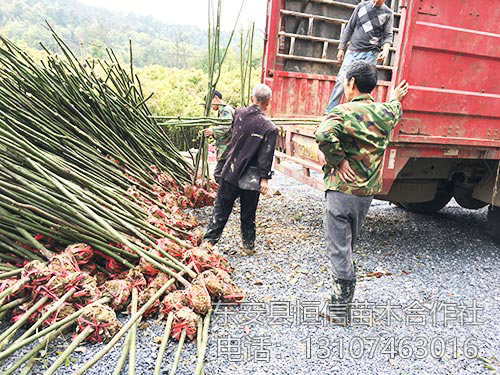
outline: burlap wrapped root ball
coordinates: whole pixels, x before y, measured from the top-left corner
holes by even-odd
[[[81,243],[77,244],[69,245],[65,250],[65,252],[71,253],[75,258],[79,266],[83,265],[88,264],[88,263],[94,254],[94,253],[91,247],[83,243]]]
[[[147,282],[144,276],[140,270],[139,267],[133,267],[135,268],[129,270],[125,279],[131,284],[131,289],[136,288],[140,291],[140,290],[144,289],[147,285]]]
[[[30,279],[30,284],[34,286],[46,283],[51,277],[53,273],[48,267],[47,265],[37,260],[27,263],[24,267],[22,273],[22,278],[29,277]]]
[[[185,293],[188,304],[197,314],[204,315],[211,309],[211,299],[209,293],[206,288],[202,277],[201,275],[196,278],[186,290]]]
[[[219,268],[229,270],[229,266],[227,261],[220,253],[216,251],[207,243],[203,243],[202,246],[193,248],[187,251],[184,256],[183,263],[186,264],[191,264],[193,263],[197,270],[201,272],[214,268]]]
[[[107,296],[111,298],[111,307],[115,310],[119,311],[123,310],[126,306],[128,301],[131,294],[131,283],[126,280],[120,279],[106,281],[101,287],[101,291],[103,296]]]
[[[6,303],[25,296],[27,295],[27,291],[26,284],[20,288],[14,293],[12,293],[5,297],[4,301],[2,302]],[[16,285],[19,281],[17,278],[7,278],[9,279],[0,280],[0,292],[2,292]]]
[[[86,305],[100,299],[102,294],[98,286],[96,277],[92,276],[87,273],[83,272],[79,272],[68,275],[69,278],[73,278],[70,285],[74,286],[76,288],[76,292],[72,296],[70,300],[75,303],[82,306]]]
[[[170,281],[171,277],[163,272],[159,272],[154,278],[152,278],[148,286],[143,290],[139,292],[138,299],[138,306],[141,307],[155,294],[169,281]],[[161,307],[161,303],[158,298],[145,312],[143,316],[148,317],[154,314],[159,311]],[[166,294],[176,289],[175,282],[167,289]]]
[[[213,271],[214,273],[220,281],[222,285],[223,291],[221,298],[224,302],[235,303],[239,303],[243,301],[245,296],[241,288],[238,287],[235,282],[231,279],[229,274],[225,270],[221,269],[214,269]]]
[[[157,246],[158,246],[164,251],[179,260],[182,260],[184,256],[186,250],[181,246],[172,240],[168,238],[161,238],[156,241]]]
[[[145,258],[141,256],[137,269],[143,274],[152,277],[158,274],[159,270],[151,263]],[[162,255],[158,250],[154,249],[147,251],[147,253],[154,255],[158,257],[162,257]]]
[[[238,303],[243,301],[244,297],[244,293],[243,292],[230,277],[229,273],[222,269],[214,268],[204,272],[200,276],[204,283],[211,297],[215,300],[220,299],[226,302],[234,302]]]
[[[77,332],[81,332],[88,326],[92,327],[94,330],[90,336],[88,336],[86,340],[92,342],[107,342],[121,329],[121,325],[117,319],[115,312],[110,307],[100,304],[91,307],[78,318],[78,325]]]
[[[70,252],[63,252],[53,257],[50,261],[48,267],[52,272],[57,273],[64,273],[62,274],[77,272],[81,272],[77,261],[74,255]]]
[[[174,318],[172,328],[172,337],[177,340],[179,340],[183,330],[186,330],[186,335],[188,339],[192,340],[196,337],[198,322],[200,318],[193,310],[188,307],[184,307],[174,313]]]
[[[181,309],[181,308],[186,307],[188,303],[185,292],[180,290],[175,291],[170,293],[166,295],[162,302],[162,313],[167,316],[171,311],[175,312]]]
[[[70,303],[66,302],[54,312],[50,315],[48,319],[43,322],[43,326],[48,326],[59,321],[64,319],[77,311],[75,307]],[[57,301],[52,302],[47,304],[43,306],[41,310],[41,314],[45,314]]]

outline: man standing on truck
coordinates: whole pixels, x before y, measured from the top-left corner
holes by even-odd
[[[255,244],[256,230],[255,219],[260,193],[266,194],[268,190],[268,181],[272,175],[271,171],[278,130],[265,113],[270,104],[272,92],[268,85],[258,84],[253,89],[252,101],[253,105],[245,108],[237,109],[232,124],[232,138],[227,160],[223,168],[218,192],[211,219],[203,239],[213,244],[218,242],[232,210],[235,201],[239,196],[241,208],[240,216],[243,251],[247,256],[255,253]]]
[[[376,61],[380,63],[384,61],[389,53],[389,49],[393,41],[393,30],[394,15],[390,8],[385,5],[383,0],[371,0],[369,1],[364,1],[358,4],[345,27],[338,47],[337,60],[342,64],[338,74],[332,94],[325,112],[327,114],[336,106],[339,104],[344,92],[343,83],[343,79],[348,68],[353,62],[363,60],[375,64]],[[349,46],[345,53],[348,42]]]
[[[214,172],[214,177],[217,183],[219,183],[222,170],[226,161],[231,141],[231,125],[222,125],[215,127],[203,129],[203,133],[205,137],[213,136],[215,140],[217,163]],[[222,99],[222,94],[216,90],[213,95],[212,103],[212,109],[217,112],[218,118],[233,119],[235,111],[230,105],[224,103]]]
[[[382,179],[381,175],[383,155],[389,141],[390,132],[398,122],[402,115],[402,109],[400,101],[408,92],[408,85],[404,80],[394,89],[388,103],[376,103],[370,93],[377,84],[377,71],[374,65],[364,61],[360,61],[352,64],[345,74],[344,86],[347,102],[334,108],[316,130],[316,139],[327,163],[323,167],[326,202],[325,219],[325,229],[327,253],[331,263],[331,273],[333,277],[333,292],[330,299],[330,304],[325,304],[321,315],[339,323],[348,324],[350,312],[349,305],[353,299],[356,281],[356,275],[353,260],[353,248],[354,242],[362,226],[374,195],[380,192]]]

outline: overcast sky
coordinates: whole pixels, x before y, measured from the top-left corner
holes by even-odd
[[[202,28],[205,28],[207,24],[207,12],[208,0],[79,0],[82,2],[91,5],[126,12],[131,12],[150,15],[161,21],[178,24],[193,25],[197,25]],[[256,21],[258,28],[262,30],[265,28],[266,7],[267,0],[246,0],[241,22],[245,26],[252,21]],[[223,29],[228,30],[232,29],[241,4],[241,0],[223,0],[222,11]]]

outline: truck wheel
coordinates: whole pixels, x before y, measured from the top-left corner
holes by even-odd
[[[446,206],[452,197],[452,192],[448,190],[438,190],[433,200],[427,202],[411,203],[405,202],[401,202],[401,204],[404,208],[413,212],[424,214],[429,214],[437,212]]]
[[[485,207],[488,203],[478,200],[472,197],[473,190],[462,186],[456,183],[453,187],[453,194],[456,201],[461,207],[469,209],[479,209]]]
[[[491,205],[488,207],[487,220],[487,230],[488,232],[495,242],[500,243],[500,207],[499,207]]]

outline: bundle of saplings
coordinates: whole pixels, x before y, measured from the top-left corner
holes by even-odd
[[[62,333],[73,333],[72,343],[44,373],[52,374],[82,342],[107,342],[106,346],[76,373],[83,374],[126,335],[121,357],[115,368],[118,375],[128,358],[130,375],[135,372],[136,339],[138,322],[151,315],[166,319],[166,328],[159,350],[155,373],[160,374],[164,354],[169,337],[179,340],[178,352],[169,368],[175,373],[184,340],[197,338],[199,357],[195,372],[202,374],[212,301],[240,302],[244,295],[231,279],[231,269],[226,259],[210,245],[201,243],[202,234],[195,218],[184,209],[213,204],[214,186],[194,184],[193,170],[151,117],[138,77],[133,72],[132,53],[130,66],[126,71],[109,49],[107,60],[79,61],[52,30],[60,52],[49,53],[43,61],[36,61],[6,38],[0,36],[0,318],[8,323],[0,334],[0,362],[29,344],[27,353],[13,363],[3,365],[2,374],[11,374],[23,366],[23,373],[28,373],[43,350]],[[116,315],[118,311],[129,315],[127,322],[121,325]]]

